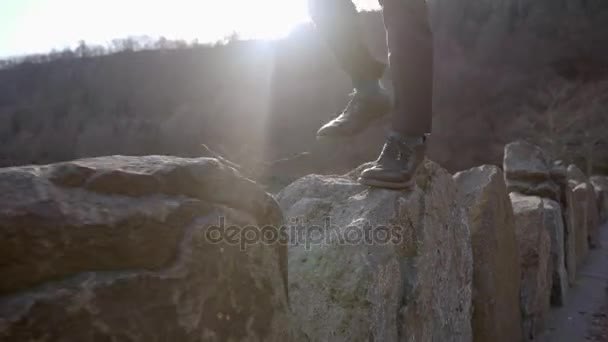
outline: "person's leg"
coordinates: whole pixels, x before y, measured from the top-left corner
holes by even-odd
[[[387,34],[387,42],[389,49],[390,70],[394,89],[394,105],[392,117],[392,127],[395,132],[408,136],[419,137],[431,132],[432,114],[433,58],[433,41],[429,23],[427,5],[425,0],[381,0]]]
[[[342,68],[348,73],[351,78],[354,90],[353,97],[345,110],[334,119],[320,128],[317,133],[317,137],[345,137],[355,135],[367,127],[371,121],[385,115],[390,109],[390,99],[383,87],[379,84],[386,65],[373,57],[363,39],[359,25],[358,14],[354,5],[351,0],[309,0],[310,14],[317,28],[328,44]]]
[[[389,59],[394,90],[394,99],[392,119],[392,130],[374,166],[363,171],[359,179],[362,184],[387,188],[402,189],[410,186],[417,168],[423,162],[426,149],[426,134],[431,132],[432,114],[433,63],[432,35],[429,25],[428,11],[425,0],[381,0],[387,34],[387,41],[390,53]]]
[[[378,81],[382,76],[386,65],[373,57],[367,47],[362,38],[357,10],[351,0],[309,0],[309,9],[310,15],[317,29],[323,37],[336,57],[341,66],[349,75],[352,78],[354,87],[367,81]]]

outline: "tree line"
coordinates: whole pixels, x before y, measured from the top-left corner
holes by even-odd
[[[119,39],[114,39],[106,45],[88,43],[84,40],[79,41],[75,47],[67,47],[62,50],[52,50],[48,53],[30,54],[22,56],[8,57],[0,59],[0,69],[5,69],[24,64],[38,64],[64,60],[70,60],[104,56],[119,53],[132,52],[146,50],[169,50],[184,49],[202,46],[211,46],[221,44],[225,44],[239,39],[238,33],[233,33],[214,43],[201,43],[196,39],[189,41],[182,39],[169,39],[165,37],[154,38],[149,36],[131,36]]]

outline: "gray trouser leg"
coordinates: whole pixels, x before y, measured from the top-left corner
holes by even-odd
[[[310,15],[314,22],[317,28],[325,39],[342,67],[351,77],[354,81],[375,80],[381,78],[385,68],[385,64],[377,60],[372,56],[364,42],[360,31],[358,14],[354,5],[351,0],[309,0],[309,5]]]
[[[433,42],[429,22],[427,5],[425,0],[381,0],[387,34],[387,42],[390,53],[389,58],[395,96],[392,121],[393,128],[396,132],[411,136],[419,136],[431,132],[432,114],[433,58]]]
[[[389,52],[389,58],[395,97],[392,120],[393,130],[404,135],[420,136],[431,131],[432,113],[433,65],[433,42],[429,22],[426,0],[380,0],[383,9]],[[355,80],[380,79],[384,69],[384,64],[374,59],[362,39],[355,7],[351,0],[309,0],[310,13],[317,27],[325,38],[345,71]]]

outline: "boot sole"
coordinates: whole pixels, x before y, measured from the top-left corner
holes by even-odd
[[[414,182],[413,179],[403,182],[388,182],[360,177],[358,179],[359,184],[375,187],[388,189],[399,190],[407,189],[411,188]]]

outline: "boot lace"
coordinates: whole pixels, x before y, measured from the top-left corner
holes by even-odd
[[[411,141],[407,141],[395,134],[389,134],[386,138],[386,140],[377,162],[381,163],[388,160],[396,160],[407,161],[414,153],[414,146],[421,142]],[[422,138],[423,143],[425,138]]]
[[[400,154],[399,149],[398,143],[393,137],[387,137],[384,145],[377,160],[377,164],[384,165],[388,161],[393,160],[397,160]]]

